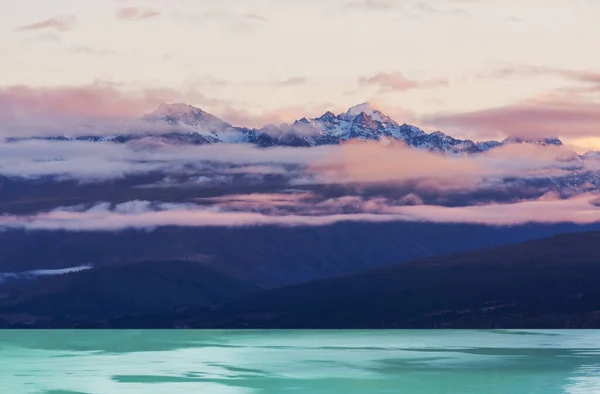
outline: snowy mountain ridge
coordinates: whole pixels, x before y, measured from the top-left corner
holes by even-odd
[[[525,143],[543,145],[563,145],[559,138],[530,139],[511,137],[501,141],[485,141],[479,142],[457,139],[440,131],[428,133],[415,126],[404,123],[400,124],[369,103],[366,102],[349,108],[347,112],[337,115],[329,111],[316,118],[302,118],[290,124],[270,125],[257,129],[234,126],[199,108],[184,103],[160,104],[157,109],[139,119],[142,126],[137,126],[135,130],[123,130],[110,135],[91,135],[13,138],[9,141],[28,139],[69,140],[123,143],[149,137],[157,138],[167,143],[190,144],[237,143],[249,143],[264,147],[273,146],[304,147],[339,144],[348,140],[369,141],[379,141],[386,144],[400,142],[415,148],[447,154],[467,154],[484,152],[502,145]],[[144,131],[144,125],[148,125],[148,131]],[[158,127],[161,132],[154,131]]]

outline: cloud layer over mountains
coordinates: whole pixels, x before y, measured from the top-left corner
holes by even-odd
[[[505,225],[532,221],[589,223],[598,220],[594,196],[600,188],[600,154],[579,155],[568,149],[557,139],[489,141],[477,144],[472,141],[458,140],[440,132],[428,134],[413,126],[401,125],[365,102],[339,115],[328,112],[319,118],[299,120],[292,125],[275,126],[259,130],[236,128],[201,110],[184,104],[163,105],[147,116],[128,121],[127,131],[102,134],[107,126],[116,127],[120,114],[113,119],[114,123],[101,123],[91,136],[79,133],[74,136],[52,135],[5,139],[0,145],[0,205],[5,212],[0,218],[0,226],[6,228],[87,230],[110,230],[164,226],[324,225],[344,221],[422,221],[479,223]],[[93,130],[97,123],[87,126]]]
[[[126,228],[152,228],[160,226],[186,226],[325,225],[343,221],[365,221],[370,222],[407,221],[456,222],[508,225],[532,222],[563,222],[588,223],[600,220],[600,211],[595,204],[600,178],[597,174],[600,163],[593,155],[582,157],[561,146],[541,146],[530,144],[506,145],[481,154],[456,156],[440,154],[396,144],[383,145],[377,142],[350,142],[338,145],[303,148],[283,147],[262,148],[248,144],[173,145],[140,141],[124,144],[72,141],[27,140],[0,144],[0,176],[25,182],[42,182],[39,187],[61,187],[62,183],[77,181],[82,189],[88,184],[102,184],[101,188],[114,188],[113,183],[118,180],[125,181],[123,196],[131,196],[132,200],[104,201],[98,196],[89,196],[81,205],[71,206],[57,199],[52,208],[20,215],[8,214],[0,215],[0,227],[57,230],[118,230]],[[141,200],[145,195],[137,194],[151,189],[158,191],[159,201]],[[185,198],[174,197],[177,190],[188,190]],[[146,174],[154,174],[150,182]]]
[[[410,180],[459,188],[476,187],[484,182],[492,182],[509,177],[534,178],[554,177],[569,174],[575,169],[583,171],[599,168],[594,156],[582,157],[563,147],[522,144],[506,145],[478,155],[450,156],[407,147],[401,144],[385,145],[375,142],[349,142],[345,144],[304,148],[280,147],[262,148],[248,144],[170,145],[149,138],[128,144],[122,144],[70,141],[28,140],[0,144],[0,175],[25,178],[48,177],[84,181],[106,180],[151,172],[170,174],[204,175],[249,174],[257,177],[272,174],[288,176],[290,186],[305,184],[401,184]]]
[[[209,207],[192,204],[153,204],[147,201],[132,201],[112,206],[108,203],[100,203],[88,209],[80,207],[59,207],[49,212],[22,216],[6,215],[0,216],[0,228],[11,228],[37,230],[105,231],[132,228],[150,229],[161,226],[254,226],[259,225],[316,226],[348,221],[381,222],[398,221],[453,223],[472,223],[492,225],[513,225],[533,222],[544,223],[558,223],[567,222],[586,224],[600,221],[600,210],[596,204],[599,196],[587,194],[567,199],[561,199],[554,196],[545,196],[541,199],[507,204],[491,204],[474,206],[452,207],[425,205],[391,205],[385,199],[362,200],[356,196],[322,201],[312,204],[309,197],[248,195],[235,197],[237,204],[219,203]],[[355,212],[343,213],[344,207],[352,206]],[[271,212],[263,213],[260,208]]]

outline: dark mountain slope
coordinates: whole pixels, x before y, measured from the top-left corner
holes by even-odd
[[[19,313],[37,313],[34,327],[135,327],[140,328],[169,327],[220,328],[529,328],[600,328],[600,239],[600,232],[563,235],[512,245],[415,261],[358,274],[265,291],[243,296],[245,290],[237,293],[237,299],[219,305],[213,299],[185,308],[189,303],[170,303],[183,307],[169,310],[166,302],[155,302],[156,296],[148,293],[161,288],[144,278],[126,297],[116,297],[123,292],[119,286],[109,291],[110,283],[103,283],[99,289],[114,303],[112,309],[99,306],[98,297],[89,296],[95,292],[93,271],[89,271],[88,280],[68,288],[70,292],[50,292],[51,297],[41,295],[18,302],[0,314],[0,325],[19,327],[24,320]],[[139,296],[139,301],[127,301],[123,307],[117,302]],[[179,286],[167,290],[185,293]],[[133,277],[144,277],[145,268]],[[60,309],[63,302],[71,309]],[[123,284],[132,278],[125,276]]]
[[[94,316],[112,316],[125,313],[144,313],[162,311],[185,306],[195,306],[206,307],[258,291],[257,287],[245,281],[224,275],[204,266],[198,262],[174,260],[172,261],[150,261],[99,268],[80,272],[41,278],[29,282],[19,287],[4,287],[5,293],[0,301],[0,314],[23,313],[36,316],[73,316],[77,317]]]
[[[205,266],[229,276],[238,277],[265,288],[284,286],[324,278],[361,272],[396,263],[451,253],[508,244],[565,232],[599,230],[600,225],[579,226],[571,224],[545,225],[537,224],[509,227],[494,227],[478,225],[444,224],[399,222],[395,223],[342,223],[330,226],[286,228],[271,226],[240,228],[160,228],[153,231],[131,230],[115,232],[13,231],[0,231],[0,272],[20,272],[38,269],[58,269],[90,264],[98,267],[148,260],[161,260],[184,259],[204,262]]]
[[[600,327],[600,232],[558,235],[550,238],[484,250],[421,260],[357,275],[321,281],[265,292],[227,306],[219,317],[209,324],[227,327],[260,327],[279,328],[284,327],[315,328],[366,328],[489,327]],[[197,320],[192,325],[201,326],[207,322]]]

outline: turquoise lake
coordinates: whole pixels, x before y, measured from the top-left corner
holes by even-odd
[[[91,394],[136,393],[203,393],[214,394],[273,393],[369,394],[386,393],[427,394],[560,394],[600,393],[600,331],[506,330],[476,331],[467,330],[437,331],[162,331],[7,331],[0,331],[0,393]]]

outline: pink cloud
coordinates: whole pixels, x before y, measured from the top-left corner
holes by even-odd
[[[310,193],[289,193],[285,194],[281,193],[253,193],[255,194],[235,195],[231,195],[220,197],[199,199],[199,201],[208,201],[212,203],[214,207],[218,207],[223,210],[240,212],[241,211],[259,212],[263,213],[276,214],[283,212],[289,212],[295,208],[302,209],[309,200],[314,199],[314,195]]]
[[[48,19],[19,27],[15,30],[24,31],[36,30],[49,29],[53,29],[59,31],[65,31],[70,29],[74,26],[75,22],[75,17],[71,15],[67,16],[61,16],[53,18]]]
[[[492,76],[498,77],[517,76],[523,76],[527,77],[534,76],[539,76],[552,75],[561,77],[575,81],[596,85],[600,85],[600,73],[596,71],[586,70],[572,70],[539,66],[517,66],[513,67],[508,67],[492,72]],[[596,86],[597,89],[600,89],[600,86]]]
[[[351,142],[341,146],[341,157],[336,159],[335,163],[324,162],[322,168],[318,163],[316,168],[325,170],[328,178],[341,180],[346,179],[352,182],[366,183],[395,182],[393,181],[404,182],[408,180],[416,180],[424,178],[434,177],[442,179],[452,177],[470,178],[469,184],[480,178],[484,170],[483,166],[472,160],[450,159],[446,156],[436,154],[403,146],[383,146],[378,143],[365,143]],[[457,178],[454,182],[461,183]]]
[[[168,88],[148,88],[138,87],[130,88],[117,84],[105,82],[97,82],[87,86],[39,87],[18,86],[0,87],[0,135],[22,135],[69,134],[92,134],[113,133],[133,125],[141,116],[155,110],[161,102],[188,102],[201,107],[207,106],[228,108],[228,102],[211,99],[191,89],[180,91]]]
[[[275,205],[284,204],[301,201],[312,197],[314,196],[310,193],[252,193],[250,194],[237,194],[224,196],[220,197],[204,198],[201,200],[205,200],[217,202],[236,202],[240,201],[247,202],[266,203]]]
[[[124,7],[116,10],[116,18],[120,20],[140,20],[152,18],[161,15],[161,13],[157,11],[150,9],[145,9],[133,7]]]
[[[352,141],[339,146],[334,150],[330,151],[328,155],[310,163],[308,172],[315,174],[317,183],[334,183],[366,185],[386,184],[397,185],[409,183],[420,189],[447,190],[470,190],[502,184],[502,179],[507,177],[534,178],[545,178],[567,175],[570,168],[583,165],[576,153],[564,147],[540,146],[529,144],[509,144],[482,154],[467,156],[450,156],[412,148],[399,144],[382,145],[376,142],[356,142]]]
[[[412,148],[398,144],[384,146],[375,142],[350,142],[340,146],[339,150],[318,162],[312,163],[312,168],[331,182],[382,183],[400,183],[427,179],[434,180],[449,187],[458,188],[473,187],[485,177],[502,176],[518,172],[524,175],[527,166],[538,169],[555,163],[535,156],[542,151],[530,146],[501,148],[483,155],[453,157]],[[530,156],[521,156],[521,161],[513,157],[512,161],[505,160],[505,155],[512,157],[511,150],[518,150],[517,155],[522,154],[525,149]]]
[[[266,22],[267,19],[263,16],[255,13],[247,13],[243,16],[249,19],[262,22]]]
[[[486,137],[495,136],[513,136],[533,138],[540,137],[575,137],[596,136],[600,135],[600,103],[567,97],[559,98],[550,98],[538,97],[521,103],[500,107],[461,113],[431,115],[423,119],[426,123],[440,127],[446,127]]]
[[[221,211],[250,212],[285,216],[293,213],[305,216],[322,216],[345,213],[385,213],[395,205],[419,205],[424,203],[417,195],[407,194],[393,201],[382,197],[366,198],[353,195],[348,195],[325,199],[315,194],[306,192],[282,194],[278,193],[264,194],[260,193],[241,195],[234,195],[212,198],[203,198],[197,200],[211,202],[213,208],[217,208]]]
[[[452,223],[475,223],[493,225],[505,225],[522,224],[531,222],[550,223],[568,222],[581,224],[592,223],[600,221],[600,208],[594,204],[598,197],[594,194],[585,194],[569,199],[561,199],[545,196],[538,200],[526,201],[510,204],[496,204],[458,207],[427,206],[423,205],[408,207],[403,211],[420,220],[426,221]]]
[[[443,79],[433,79],[421,81],[409,79],[400,72],[395,71],[390,73],[379,73],[369,77],[364,77],[359,80],[362,85],[373,85],[379,87],[380,91],[384,92],[387,91],[394,91],[396,92],[405,91],[418,88],[428,88],[444,86],[448,85],[448,81]]]
[[[112,84],[99,82],[91,85],[79,87],[35,88],[24,86],[13,86],[0,89],[0,121],[12,118],[20,119],[25,117],[40,116],[111,117],[126,117],[140,115],[154,108],[163,101],[176,101],[182,99],[182,94],[170,89],[144,89],[136,91],[127,91]]]
[[[327,184],[339,184],[371,187],[378,185],[410,185],[421,190],[470,190],[493,187],[502,187],[504,177],[516,177],[529,179],[555,177],[573,173],[573,168],[592,169],[598,166],[593,159],[584,160],[565,147],[541,146],[529,144],[509,144],[486,153],[470,156],[446,156],[395,144],[384,146],[378,143],[354,142],[339,145],[298,148],[287,147],[259,148],[250,144],[222,144],[195,146],[173,146],[150,137],[135,143],[124,145],[88,144],[83,142],[66,144],[37,141],[0,145],[0,173],[12,176],[39,176],[51,174],[65,174],[74,178],[85,178],[100,171],[106,178],[119,177],[126,173],[137,173],[159,168],[174,173],[190,171],[180,168],[186,163],[200,169],[199,157],[206,161],[229,164],[222,171],[221,175],[248,174],[259,180],[266,174],[283,174],[290,178],[289,186]],[[160,133],[170,130],[157,125],[118,119],[93,122],[94,127],[76,129],[61,126],[69,123],[38,116],[30,110],[31,118],[42,120],[38,127],[28,124],[29,135],[70,134],[82,129],[81,134],[111,134],[126,130]],[[0,127],[7,130],[8,135],[19,135],[19,129]],[[40,158],[54,159],[60,157],[62,161],[39,162]],[[24,122],[12,122],[13,126]]]
[[[331,103],[308,103],[304,105],[282,107],[253,112],[235,108],[238,104],[231,101],[208,97],[193,88],[181,91],[169,88],[129,88],[113,83],[101,81],[89,85],[79,86],[33,87],[24,85],[0,87],[0,129],[9,121],[16,122],[22,126],[37,119],[42,123],[49,119],[69,117],[79,121],[85,117],[106,118],[126,118],[137,117],[154,110],[161,102],[184,102],[201,107],[228,122],[237,126],[260,128],[268,124],[280,124],[286,122],[292,122],[303,117],[318,117],[330,109],[340,113],[344,109]],[[273,83],[282,86],[290,86],[304,83],[306,79],[301,77],[288,79]],[[412,118],[413,114],[401,109],[390,108],[389,114],[405,119]],[[88,48],[80,48],[81,51],[88,51]],[[41,125],[35,122],[37,127]]]
[[[0,215],[0,228],[20,228],[40,230],[99,231],[111,231],[129,228],[153,228],[163,226],[249,226],[270,225],[293,226],[317,226],[349,221],[381,222],[400,221],[417,221],[451,223],[473,223],[491,225],[511,225],[535,222],[542,223],[554,223],[567,222],[584,224],[600,221],[600,208],[593,204],[599,199],[597,195],[588,194],[568,199],[558,199],[548,195],[538,200],[520,202],[511,204],[495,204],[461,207],[450,207],[426,205],[398,206],[392,207],[376,203],[380,213],[366,213],[311,215],[269,215],[253,212],[231,212],[202,208],[181,204],[163,204],[162,210],[151,210],[148,204],[143,202],[122,204],[111,211],[108,204],[100,204],[86,211],[78,211],[73,208],[65,208],[29,216]]]

